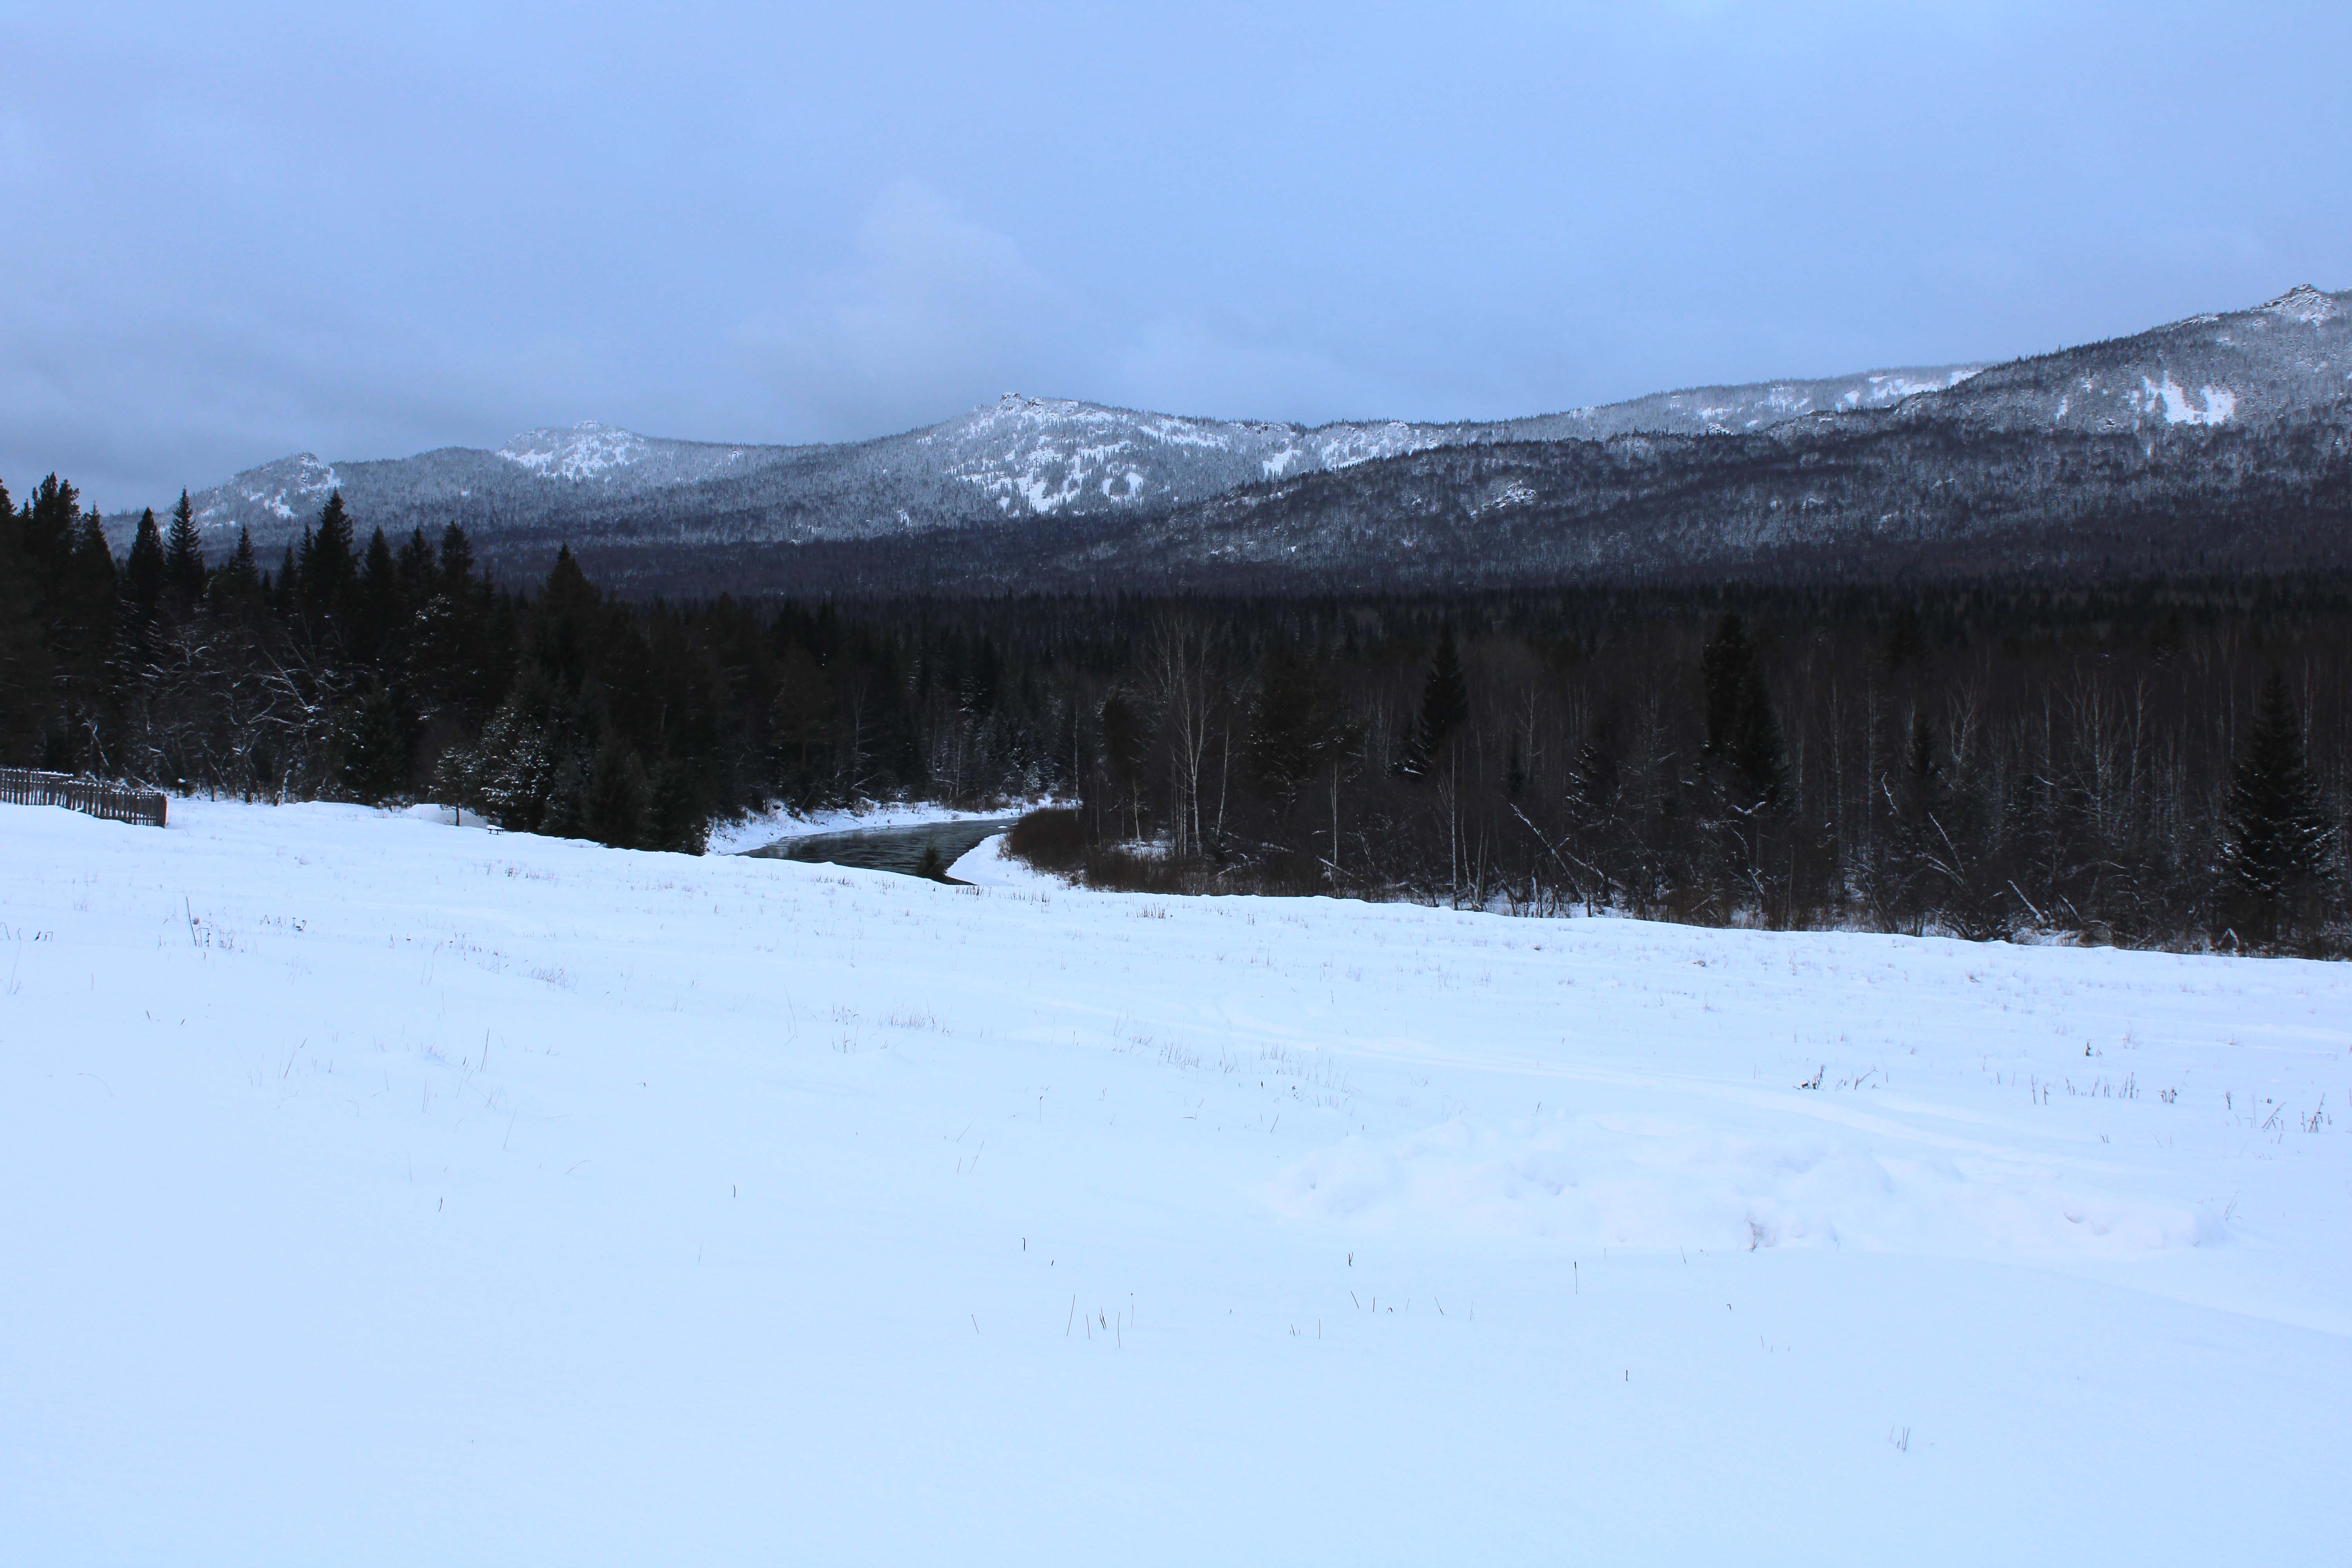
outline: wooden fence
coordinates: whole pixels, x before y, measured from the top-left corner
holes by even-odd
[[[167,797],[161,792],[89,778],[26,769],[0,768],[0,804],[61,805],[110,820],[162,826],[165,826]]]

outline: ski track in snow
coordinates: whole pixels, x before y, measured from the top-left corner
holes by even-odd
[[[2349,1525],[2336,1437],[2352,1381],[2352,965],[1461,914],[1407,906],[1078,893],[980,847],[956,867],[975,889],[785,861],[631,854],[353,807],[175,803],[167,832],[0,805],[0,1014],[12,1078],[1,1104],[1,1537],[21,1563],[1694,1562],[2197,1562],[2333,1559]]]

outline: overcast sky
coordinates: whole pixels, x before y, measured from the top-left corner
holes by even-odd
[[[298,449],[337,459],[395,456],[593,417],[653,434],[756,442],[860,437],[932,422],[1010,389],[1219,416],[1460,418],[1539,412],[1690,384],[2011,356],[2261,300],[2300,282],[2352,287],[2352,5],[1969,0],[1558,0],[1549,5],[855,5],[0,3],[0,478],[16,491],[55,468],[108,509],[155,501]]]

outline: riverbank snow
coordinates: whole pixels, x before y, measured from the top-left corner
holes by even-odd
[[[0,1541],[19,1563],[1846,1563],[2331,1561],[2352,1522],[2340,1472],[2352,1353],[2352,966],[1460,914],[1406,906],[963,887],[772,859],[634,854],[344,807],[184,802],[166,832],[0,805],[0,1031],[13,1072],[0,1104]]]
[[[779,805],[734,822],[713,824],[707,845],[709,855],[738,854],[791,839],[835,834],[1012,816],[1058,804],[1050,798],[1043,797],[985,810],[961,810],[927,803],[866,803],[853,808],[830,808],[803,815]]]
[[[1004,852],[1006,835],[999,834],[983,840],[948,867],[947,875],[953,879],[985,888],[1005,889],[1045,894],[1067,890],[1068,885],[1063,879],[1043,872]]]

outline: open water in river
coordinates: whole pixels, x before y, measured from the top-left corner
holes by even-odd
[[[989,837],[1006,831],[1017,817],[1003,816],[835,832],[786,838],[744,852],[751,857],[833,864],[915,875],[927,847],[936,847],[941,867],[950,866]]]

